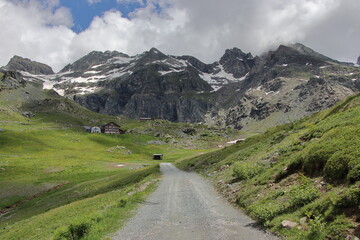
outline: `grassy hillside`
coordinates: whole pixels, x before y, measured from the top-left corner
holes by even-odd
[[[88,239],[100,239],[108,234],[117,230],[133,212],[136,207],[155,187],[159,174],[158,161],[152,160],[153,153],[163,153],[166,163],[213,151],[218,142],[225,142],[237,137],[237,133],[233,131],[210,130],[205,126],[189,124],[177,124],[159,120],[140,122],[119,117],[114,117],[97,114],[83,108],[72,101],[59,96],[52,91],[42,91],[35,85],[28,83],[26,87],[0,91],[0,165],[0,239],[74,239],[75,235],[79,237],[83,235]],[[90,134],[84,131],[83,125],[90,126],[104,124],[112,121],[118,123],[127,133],[123,135]],[[23,112],[30,112],[36,116],[30,118],[23,116]]]
[[[266,133],[255,136],[222,150],[206,154],[178,162],[177,166],[184,169],[195,170],[211,178],[220,191],[231,201],[242,208],[261,224],[287,239],[344,239],[349,235],[353,239],[360,236],[360,93],[347,99],[330,109],[298,121],[270,129]]]

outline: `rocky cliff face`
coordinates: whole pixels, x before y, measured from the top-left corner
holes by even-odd
[[[28,73],[41,75],[43,74],[45,75],[54,74],[54,73],[51,67],[45,64],[33,61],[29,60],[31,59],[24,58],[17,56],[12,57],[9,62],[3,69],[10,71],[21,71],[28,72]]]
[[[357,63],[360,67],[360,55],[357,60]]]
[[[15,71],[2,71],[4,72],[0,72],[0,91],[5,90],[17,89],[18,88],[23,87],[26,85],[26,81],[25,81],[20,73]]]
[[[297,50],[302,45],[297,44],[296,47],[290,46],[280,46],[277,50],[269,52],[261,57],[255,58],[255,63],[247,76],[243,81],[227,85],[218,91],[215,110],[212,115],[208,115],[207,120],[219,125],[226,126],[234,126],[235,128],[254,131],[263,130],[274,125],[298,119],[334,105],[338,101],[360,90],[360,72],[358,68],[350,66],[328,58],[307,49]]]
[[[244,54],[241,50],[237,48],[232,48],[234,49],[229,49],[225,51],[225,53],[221,58],[219,62],[222,65],[226,72],[234,74],[233,75],[233,76],[239,78],[244,76],[254,67],[255,63],[255,61],[251,53]]]
[[[294,120],[332,106],[338,101],[360,90],[360,69],[331,59],[301,44],[294,44],[287,46],[281,45],[277,49],[255,57],[236,48],[226,50],[219,61],[209,64],[204,63],[192,56],[169,56],[154,48],[135,56],[130,56],[117,52],[92,52],[72,64],[67,65],[61,72],[47,76],[23,75],[27,81],[40,81],[47,88],[56,90],[60,94],[73,99],[82,106],[96,112],[113,115],[124,115],[132,118],[149,117],[181,122],[202,122],[252,131],[263,130],[274,125]]]
[[[113,115],[123,114],[129,117],[136,118],[143,117],[160,118],[172,121],[189,122],[197,122],[202,120],[205,113],[211,108],[211,104],[195,96],[200,92],[208,92],[212,90],[210,84],[203,80],[194,69],[187,69],[180,65],[181,69],[174,69],[177,71],[171,71],[171,67],[176,67],[177,60],[166,56],[156,49],[151,49],[150,51],[139,57],[133,64],[130,71],[116,77],[109,81],[103,82],[102,88],[92,94],[78,95],[74,95],[74,100],[89,109],[98,112]]]

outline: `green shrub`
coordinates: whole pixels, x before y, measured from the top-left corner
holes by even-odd
[[[353,183],[357,181],[360,181],[360,164],[359,164],[355,166],[349,171],[349,172],[347,176],[347,180],[351,183]]]
[[[326,238],[330,240],[341,240],[345,239],[348,233],[348,229],[354,227],[354,225],[347,219],[343,216],[338,216],[326,229]]]
[[[332,145],[327,142],[323,143],[319,143],[315,145],[308,149],[306,154],[304,156],[304,161],[303,168],[306,174],[312,175],[322,173],[322,171],[325,165],[328,160],[336,150],[334,147],[328,145]]]
[[[335,203],[334,205],[338,208],[344,208],[355,207],[360,205],[360,188],[354,188],[352,189],[347,189],[341,194],[336,198]]]
[[[262,223],[266,223],[266,222],[271,220],[275,217],[283,213],[287,208],[284,204],[278,201],[268,201],[261,203],[255,204],[249,207],[250,215]]]
[[[67,228],[59,230],[56,234],[54,238],[56,240],[77,240],[81,239],[86,236],[89,231],[90,231],[91,225],[90,223],[84,222],[82,223],[74,224],[70,224]]]
[[[233,176],[237,178],[239,180],[246,180],[251,178],[264,171],[264,167],[258,164],[259,163],[249,162],[238,162],[234,164],[233,172]]]
[[[288,134],[281,132],[273,136],[271,140],[271,144],[277,144],[283,141],[288,135]]]
[[[308,222],[309,230],[308,239],[313,240],[315,240],[322,239],[324,236],[325,223],[323,222],[323,218],[320,216],[316,216],[312,219],[309,219],[309,224]]]
[[[330,193],[332,194],[329,194],[325,197],[316,199],[316,200],[307,205],[302,209],[302,213],[310,218],[312,218],[319,215],[323,215],[326,221],[330,221],[333,220],[334,207],[333,206],[333,200],[336,196],[336,194],[334,193]]]
[[[321,131],[317,130],[310,130],[299,138],[303,141],[309,141],[315,138],[319,138],[322,137],[323,133]]]
[[[120,199],[120,200],[117,206],[121,208],[124,208],[127,204],[127,200],[128,202],[127,198],[124,198]]]
[[[342,151],[341,151],[332,155],[326,163],[324,169],[324,173],[325,175],[328,179],[337,181],[345,179],[348,173],[348,164],[351,157]]]
[[[317,189],[309,183],[305,182],[307,183],[304,183],[299,186],[295,186],[291,187],[291,190],[286,194],[288,194],[290,198],[290,202],[292,207],[298,207],[303,206],[311,202],[317,198],[318,196],[319,198],[319,193]]]

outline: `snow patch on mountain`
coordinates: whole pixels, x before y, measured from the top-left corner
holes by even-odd
[[[217,72],[213,73],[200,73],[200,77],[211,85],[214,90],[215,91],[219,90],[223,85],[234,82],[239,82],[245,80],[248,75],[248,73],[244,76],[240,78],[235,78],[232,74],[225,71],[222,65],[219,64],[217,67]]]
[[[171,69],[173,70],[165,71],[159,71],[159,72],[162,76],[173,73],[183,72],[185,70],[183,69]]]

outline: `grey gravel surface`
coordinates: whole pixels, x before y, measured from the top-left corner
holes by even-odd
[[[164,176],[158,188],[143,204],[139,209],[136,215],[112,239],[125,240],[129,239],[134,240],[146,239],[147,240],[196,240],[204,239],[208,240],[212,239],[241,240],[272,240],[277,238],[254,227],[254,222],[248,217],[236,209],[218,195],[213,188],[210,183],[195,173],[188,173],[180,170],[169,163],[161,163],[161,170]]]

